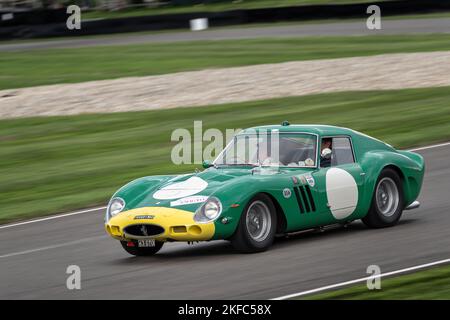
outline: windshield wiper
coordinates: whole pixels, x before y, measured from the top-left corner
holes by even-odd
[[[228,163],[224,164],[221,164],[217,166],[245,166],[258,167],[258,165],[257,164],[245,163]]]

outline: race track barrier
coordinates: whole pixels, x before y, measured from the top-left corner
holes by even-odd
[[[395,0],[393,1],[334,5],[336,4],[294,6],[286,7],[234,10],[219,12],[200,12],[181,14],[171,14],[110,19],[92,20],[88,21],[82,20],[81,30],[68,30],[66,26],[67,15],[65,9],[53,10],[41,10],[15,13],[12,19],[0,20],[0,39],[34,38],[107,34],[127,32],[152,31],[175,29],[190,29],[190,21],[203,18],[208,20],[209,27],[215,27],[255,23],[266,23],[288,21],[301,21],[325,19],[363,18],[368,16],[366,12],[368,5],[377,5],[381,8],[382,16],[431,13],[435,12],[450,11],[450,1],[434,0]],[[0,16],[9,13],[7,12],[0,12]]]

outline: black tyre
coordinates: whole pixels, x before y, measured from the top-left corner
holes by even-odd
[[[377,181],[372,199],[371,206],[367,215],[362,220],[367,227],[376,228],[390,227],[396,225],[402,214],[404,206],[404,201],[402,183],[400,178],[396,171],[388,168],[382,171]]]
[[[164,242],[159,241],[155,241],[155,246],[153,247],[139,247],[137,246],[137,242],[133,242],[135,246],[128,246],[128,242],[126,241],[120,241],[122,246],[126,252],[132,255],[137,256],[150,256],[156,254],[162,247],[164,243]]]
[[[276,218],[276,209],[271,199],[267,195],[261,194],[251,199],[243,211],[236,231],[232,237],[231,242],[235,249],[241,252],[250,253],[259,252],[267,250],[272,244],[275,236],[277,219]]]

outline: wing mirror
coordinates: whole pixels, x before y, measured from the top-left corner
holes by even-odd
[[[208,168],[212,167],[213,165],[213,163],[209,160],[204,160],[202,163],[203,168],[207,169]]]
[[[332,150],[328,148],[324,148],[321,153],[321,157],[325,159],[329,159],[331,158]]]

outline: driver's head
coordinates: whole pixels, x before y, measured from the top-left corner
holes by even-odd
[[[321,150],[325,150],[323,149],[327,148],[331,149],[332,145],[332,139],[330,138],[323,138],[322,141],[321,146]]]

